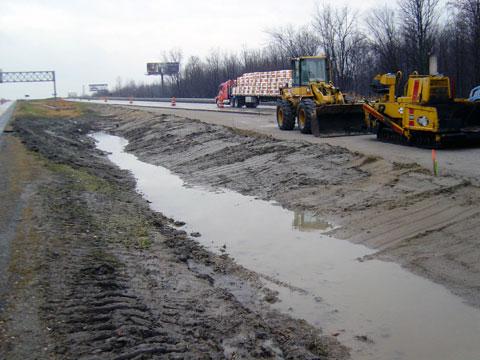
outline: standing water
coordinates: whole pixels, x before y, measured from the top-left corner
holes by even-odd
[[[356,259],[375,252],[367,247],[323,235],[333,226],[309,214],[289,211],[272,202],[263,201],[230,191],[213,192],[197,187],[185,187],[182,180],[165,168],[141,162],[135,156],[124,151],[128,140],[102,133],[93,134],[99,149],[109,152],[109,159],[121,168],[131,171],[137,181],[137,191],[150,201],[153,209],[166,215],[186,222],[185,230],[201,232],[202,236],[198,241],[211,250],[217,252],[225,245],[228,253],[241,265],[276,281],[266,283],[279,293],[279,301],[274,307],[297,318],[303,318],[313,325],[323,328],[326,334],[338,334],[339,341],[352,348],[352,359],[380,359],[465,360],[480,360],[480,311],[463,303],[461,299],[439,285],[410,273],[394,263],[372,260],[361,262]],[[285,283],[290,286],[281,286],[277,283]]]

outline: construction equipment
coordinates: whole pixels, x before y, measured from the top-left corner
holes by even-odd
[[[291,59],[292,79],[292,85],[280,89],[280,98],[277,103],[277,122],[280,130],[294,130],[297,118],[298,128],[303,133],[312,133],[316,136],[325,135],[345,135],[366,131],[363,119],[362,104],[347,103],[344,94],[332,84],[328,63],[328,59],[324,56],[307,56]]]
[[[441,75],[419,75],[415,73],[411,74],[406,82],[403,96],[395,97],[396,87],[402,76],[401,72],[376,75],[372,88],[378,93],[383,94],[382,98],[373,102],[368,102],[363,105],[366,125],[371,131],[376,132],[378,139],[382,141],[402,143],[415,145],[420,147],[437,148],[453,144],[466,143],[480,139],[480,104],[461,99],[454,99],[449,78]]]

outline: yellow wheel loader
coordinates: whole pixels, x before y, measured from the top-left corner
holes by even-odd
[[[411,74],[406,82],[403,96],[395,97],[395,90],[402,75],[400,71],[395,74],[380,74],[375,77],[372,86],[377,93],[383,94],[382,98],[373,102],[368,102],[363,105],[366,125],[371,131],[376,132],[378,139],[382,141],[409,144],[420,147],[435,148],[452,145],[466,144],[480,140],[480,104],[461,99],[454,99],[449,78],[441,75],[419,75],[415,73]]]
[[[361,104],[348,104],[342,92],[331,83],[328,62],[326,56],[297,57],[291,60],[292,76],[292,85],[280,89],[280,98],[277,104],[277,119],[278,127],[282,130],[294,130],[296,122],[300,131],[307,134],[312,133],[316,136],[327,136],[353,134],[366,131]]]

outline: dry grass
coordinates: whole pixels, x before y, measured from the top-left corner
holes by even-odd
[[[19,101],[15,111],[15,118],[25,117],[34,118],[36,117],[41,118],[73,118],[81,116],[85,112],[85,108],[84,104],[69,102],[61,99],[59,100],[34,100],[24,101],[26,100]]]

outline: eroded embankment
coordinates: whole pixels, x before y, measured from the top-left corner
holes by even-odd
[[[480,229],[480,212],[477,205],[480,192],[465,179],[452,177],[434,177],[426,170],[415,164],[388,163],[380,157],[368,157],[326,144],[321,145],[298,141],[283,141],[237,130],[172,116],[152,114],[144,111],[102,106],[96,106],[105,118],[105,129],[129,139],[128,150],[147,162],[164,166],[179,174],[191,183],[228,188],[265,199],[273,199],[290,209],[309,209],[342,227],[330,233],[336,237],[362,243],[379,249],[377,256],[394,259],[420,274],[445,285],[474,305],[480,306],[480,289],[478,285],[480,249],[476,235]]]
[[[16,151],[25,153],[31,163],[42,169],[41,175],[20,186],[36,183],[36,188],[29,193],[25,210],[12,245],[14,256],[11,260],[9,274],[13,286],[6,301],[6,309],[1,315],[0,358],[125,359],[158,358],[271,358],[340,359],[346,357],[345,349],[332,337],[324,336],[303,321],[297,321],[270,310],[268,303],[273,295],[259,285],[255,275],[235,265],[225,256],[215,256],[200,247],[183,232],[173,228],[171,220],[151,211],[146,202],[134,190],[134,182],[129,174],[113,166],[86,135],[99,127],[99,121],[93,116],[75,119],[17,119],[14,125],[16,135],[35,156],[16,140]],[[199,264],[210,267],[215,277],[228,277],[228,283],[239,291],[249,292],[255,301],[242,304],[228,291],[216,285],[214,278],[191,271],[188,264]],[[0,156],[10,158],[12,149],[7,149]]]

